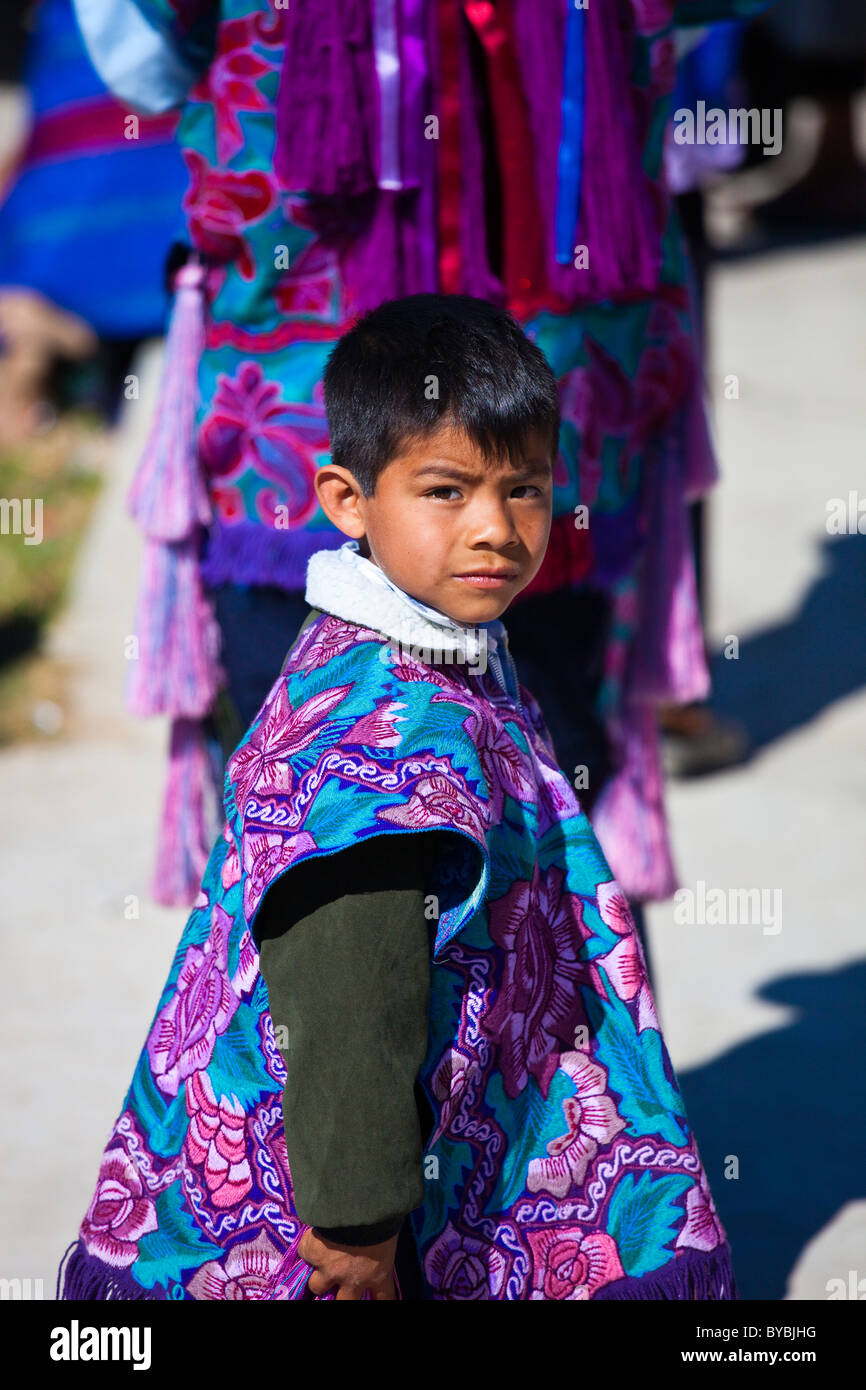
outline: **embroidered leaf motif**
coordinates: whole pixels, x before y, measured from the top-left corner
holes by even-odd
[[[198,1268],[208,1260],[221,1257],[223,1253],[221,1247],[203,1238],[183,1204],[180,1179],[160,1194],[155,1203],[159,1226],[157,1231],[143,1236],[139,1242],[139,1256],[132,1269],[135,1278],[143,1287],[151,1289],[157,1284],[166,1286],[172,1281],[180,1281],[182,1271]]]
[[[501,1076],[494,1074],[488,1084],[485,1098],[498,1116],[511,1110],[514,1139],[504,1157],[499,1184],[487,1205],[490,1211],[510,1208],[526,1190],[527,1171],[530,1160],[548,1157],[547,1145],[563,1133],[563,1102],[575,1094],[575,1084],[566,1072],[560,1069],[554,1073],[546,1101],[534,1078],[530,1078],[525,1088],[515,1100],[506,1099]]]
[[[678,1089],[668,1079],[664,1071],[662,1038],[656,1030],[647,1027],[639,1034],[624,1002],[618,999],[602,967],[598,967],[610,997],[606,1003],[592,989],[582,988],[592,1031],[598,1040],[598,1056],[607,1068],[610,1088],[621,1096],[616,1109],[629,1122],[626,1133],[636,1137],[655,1136],[678,1146],[688,1141],[687,1128],[675,1118],[685,1115],[684,1103]]]
[[[258,1031],[259,1012],[252,1002],[245,1002],[237,1010],[226,1032],[217,1038],[208,1071],[211,1083],[217,1096],[234,1094],[248,1113],[267,1095],[275,1090],[275,1083],[266,1068]]]
[[[132,1109],[148,1136],[149,1147],[153,1153],[161,1157],[170,1158],[179,1153],[188,1125],[188,1119],[184,1102],[183,1086],[175,1097],[169,1098],[158,1089],[145,1051],[139,1060],[130,1090],[124,1104],[124,1110]]]
[[[608,1231],[617,1242],[621,1262],[628,1276],[639,1276],[657,1268],[671,1258],[672,1252],[664,1249],[674,1238],[683,1217],[683,1208],[675,1204],[691,1184],[691,1179],[681,1174],[670,1174],[657,1179],[645,1172],[636,1181],[633,1173],[625,1173],[616,1187],[608,1207]]]
[[[413,1225],[420,1220],[421,1226],[420,1233],[416,1224],[416,1236],[420,1245],[439,1234],[447,1218],[447,1213],[459,1204],[456,1193],[463,1189],[473,1170],[474,1158],[472,1148],[464,1142],[453,1142],[441,1137],[424,1155],[425,1170],[425,1196],[423,1206],[413,1213]],[[429,1163],[430,1158],[437,1158],[437,1164]]]

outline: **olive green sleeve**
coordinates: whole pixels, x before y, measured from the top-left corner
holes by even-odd
[[[423,1202],[422,1136],[415,1096],[416,1077],[427,1050],[431,925],[425,916],[425,894],[436,837],[428,834],[380,835],[337,854],[299,864],[270,887],[256,922],[261,971],[268,989],[270,1010],[287,1069],[282,1110],[297,1213],[310,1226],[343,1232],[343,1243],[370,1243],[398,1230],[404,1216]]]

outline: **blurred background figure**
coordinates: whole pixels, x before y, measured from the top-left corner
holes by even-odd
[[[866,165],[861,152],[866,144],[863,98],[866,85],[866,7],[858,0],[784,0],[748,21],[737,19],[677,34],[677,82],[671,108],[695,110],[700,100],[710,109],[746,108],[777,112],[784,135],[783,153],[766,153],[760,143],[676,143],[673,123],[668,124],[665,142],[666,178],[676,203],[689,248],[703,349],[709,351],[707,283],[714,260],[866,231]],[[740,761],[749,753],[750,741],[743,724],[712,708],[712,696],[680,706],[664,705],[660,711],[666,773],[682,777],[701,775]],[[704,622],[712,590],[712,565],[709,553],[709,498],[698,498],[690,507],[700,608]]]
[[[791,186],[754,209],[754,215],[763,228],[802,233],[862,232],[866,227],[866,166],[858,149],[856,99],[866,85],[866,6],[859,0],[784,0],[754,24],[745,39],[744,72],[751,104],[782,108],[787,116],[794,99],[810,99],[817,111],[818,133],[809,164]]]
[[[5,152],[0,200],[0,443],[12,444],[52,425],[60,408],[75,403],[112,419],[133,353],[142,339],[164,331],[166,307],[164,264],[171,241],[183,230],[180,203],[185,182],[183,162],[175,142],[176,114],[145,116],[127,110],[106,89],[90,62],[69,0],[11,1],[3,10],[5,81],[14,84],[18,64],[23,88],[23,131],[16,149]],[[12,94],[7,86],[6,109],[13,111]]]
[[[75,0],[90,52],[105,81],[128,103],[152,111],[182,104],[179,139],[191,176],[185,201],[191,255],[178,273],[162,400],[133,492],[133,510],[147,540],[130,708],[172,715],[171,761],[153,890],[163,903],[190,900],[211,842],[206,782],[257,711],[303,618],[305,565],[311,552],[343,540],[321,513],[310,482],[328,447],[320,380],[328,352],[351,318],[384,299],[428,289],[476,294],[508,307],[547,354],[560,383],[563,417],[550,548],[543,569],[509,613],[508,629],[518,669],[545,709],[560,759],[591,816],[613,870],[634,904],[669,896],[676,882],[666,829],[655,707],[705,696],[709,682],[698,617],[687,508],[717,477],[704,414],[701,362],[682,235],[661,167],[662,140],[675,74],[674,25],[754,12],[761,0],[620,1],[583,10],[556,0],[465,6],[450,0],[312,5],[302,0],[276,12],[266,0]],[[156,73],[189,73],[187,88],[157,96],[130,56],[141,17],[162,54]]]
[[[176,113],[144,117],[128,110],[105,88],[88,57],[69,0],[5,0],[0,10],[0,496],[6,509],[0,555],[0,741],[56,735],[65,722],[65,670],[43,652],[42,636],[63,599],[103,476],[115,461],[110,437],[121,401],[138,395],[138,378],[129,374],[139,343],[164,332],[168,302],[164,277],[165,255],[183,225],[180,203],[185,183],[183,162],[175,141]],[[7,522],[35,500],[43,518],[41,542],[22,544],[6,534]]]
[[[706,110],[743,107],[746,93],[742,72],[742,51],[748,22],[736,19],[676,32],[677,78],[671,105],[673,116],[665,128],[663,153],[666,183],[674,199],[689,251],[689,269],[702,355],[706,358],[709,336],[706,323],[706,281],[713,254],[704,226],[704,189],[744,164],[747,158],[747,146],[735,141],[681,143],[675,138],[676,112],[695,112],[702,101]],[[748,750],[748,738],[742,725],[712,709],[709,697],[680,705],[662,703],[658,718],[663,736],[663,768],[669,776],[692,776],[705,774],[740,761]],[[690,522],[702,633],[705,629],[710,588],[709,527],[708,523],[709,497],[699,497],[690,504]]]

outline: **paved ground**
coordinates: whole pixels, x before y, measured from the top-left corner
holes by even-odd
[[[69,610],[52,635],[51,651],[76,667],[71,715],[62,738],[0,752],[0,865],[4,887],[2,925],[5,967],[0,982],[0,1070],[6,1117],[0,1142],[4,1176],[0,1276],[43,1279],[45,1296],[53,1296],[58,1256],[75,1235],[90,1198],[101,1152],[118,1113],[187,914],[155,907],[145,895],[164,774],[166,731],[162,721],[138,721],[125,714],[122,697],[126,668],[123,637],[132,630],[140,546],[134,525],[124,514],[124,496],[141,448],[158,381],[161,346],[154,341],[138,365],[143,391],[120,422],[115,472],[109,480],[82,560]],[[140,918],[126,919],[129,894],[139,898]]]
[[[866,1087],[863,1080],[864,926],[866,823],[866,535],[828,536],[826,502],[859,487],[866,513],[863,298],[866,282],[866,245],[860,243],[724,266],[715,280],[715,326],[711,381],[724,480],[713,503],[711,537],[715,584],[709,630],[719,649],[730,634],[739,637],[739,659],[715,662],[715,704],[746,722],[757,745],[753,759],[741,768],[698,782],[672,784],[668,800],[683,887],[767,889],[781,894],[781,931],[764,931],[765,925],[677,925],[671,902],[650,911],[650,947],[657,965],[659,1005],[668,1043],[733,1249],[741,1290],[746,1297],[823,1299],[829,1278],[866,1277]],[[723,380],[730,373],[739,377],[739,399],[724,399]]]
[[[715,574],[712,637],[738,636],[739,659],[717,663],[717,703],[748,722],[758,747],[749,764],[709,780],[673,786],[669,801],[683,886],[781,890],[781,931],[770,935],[759,925],[676,925],[670,903],[650,910],[650,934],[662,1020],[720,1210],[731,1235],[742,1292],[747,1297],[825,1298],[828,1278],[866,1277],[862,1053],[866,651],[863,618],[866,536],[826,536],[826,501],[863,486],[863,384],[866,361],[861,329],[866,243],[862,243],[726,266],[715,277],[713,391],[724,479],[712,511]],[[156,384],[159,351],[153,344],[140,363],[142,399],[129,405],[118,434],[117,467],[91,535],[69,610],[52,637],[55,652],[77,663],[72,717],[60,739],[0,753],[0,876],[4,885],[5,968],[0,985],[0,1065],[5,1106],[0,1276],[43,1278],[45,1295],[52,1296],[57,1262],[89,1202],[100,1153],[123,1097],[186,916],[151,906],[145,893],[162,784],[165,730],[129,719],[122,710],[123,639],[132,626],[139,544],[122,499],[143,438]],[[729,372],[739,377],[739,400],[724,400],[721,382]],[[140,918],[125,918],[128,894],[140,901]]]

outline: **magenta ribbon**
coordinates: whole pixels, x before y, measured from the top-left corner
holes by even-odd
[[[423,137],[423,97],[426,89],[427,65],[423,25],[425,0],[373,0],[372,25],[376,74],[379,91],[379,188],[395,190],[419,186],[421,166],[419,142]]]
[[[397,0],[374,0],[372,25],[376,74],[379,88],[379,116],[380,150],[378,188],[395,190],[402,188],[399,133],[401,110],[401,66],[397,22]]]

